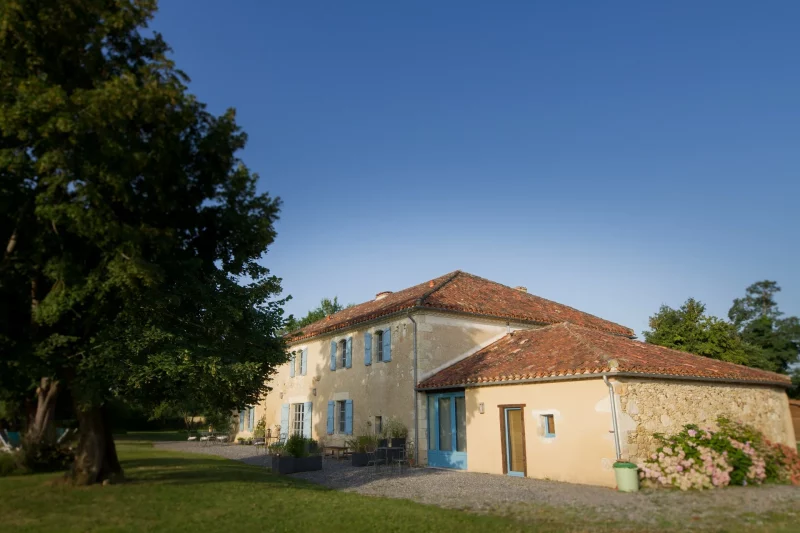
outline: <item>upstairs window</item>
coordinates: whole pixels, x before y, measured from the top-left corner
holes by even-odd
[[[383,330],[379,330],[375,332],[376,352],[376,359],[379,363],[384,361],[383,346]]]
[[[340,360],[340,368],[348,368],[347,361],[347,344],[346,339],[344,339],[338,342],[338,349]]]

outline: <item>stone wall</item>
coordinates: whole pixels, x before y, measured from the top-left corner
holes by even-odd
[[[703,426],[715,426],[716,417],[722,416],[751,425],[762,431],[769,440],[794,446],[794,437],[787,396],[784,389],[771,387],[670,380],[636,380],[620,379],[613,382],[618,402],[618,418],[623,457],[635,462],[644,459],[660,445],[653,437],[653,433],[673,434],[679,432],[683,425],[693,423]]]

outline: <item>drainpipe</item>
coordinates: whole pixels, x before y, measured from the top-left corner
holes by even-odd
[[[603,382],[608,386],[611,408],[613,429],[616,455],[616,459],[620,461],[621,455],[621,451],[616,407],[615,396],[612,384],[608,380],[608,376],[603,373]]]
[[[416,463],[419,464],[418,427],[418,409],[417,386],[418,363],[417,346],[417,323],[409,311],[407,318],[413,323],[413,382],[412,386],[414,403],[414,450]]]

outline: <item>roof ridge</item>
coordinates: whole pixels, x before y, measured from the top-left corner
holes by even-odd
[[[415,301],[415,306],[421,306],[429,296],[436,292],[442,288],[447,284],[463,273],[461,270],[457,270],[446,276],[449,276],[444,280],[440,282],[440,283],[424,293],[424,294]]]
[[[524,291],[526,292],[518,291],[522,294],[534,299],[542,300],[571,310],[582,314],[590,316],[599,320],[611,323],[629,331],[630,335],[623,335],[629,338],[636,336],[635,331],[631,328],[603,318],[599,316],[556,301],[530,292]],[[491,283],[502,286],[508,289],[517,290],[517,288],[467,272],[457,271],[465,275]],[[609,332],[613,334],[622,335],[619,333]]]

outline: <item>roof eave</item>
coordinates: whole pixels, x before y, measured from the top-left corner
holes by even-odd
[[[604,376],[653,379],[669,379],[679,381],[694,381],[720,383],[742,384],[775,387],[791,388],[793,384],[789,381],[776,381],[732,378],[716,377],[688,376],[671,374],[645,373],[617,371],[619,372],[606,372],[582,374],[571,374],[559,376],[548,376],[537,378],[530,378],[519,380],[508,380],[485,382],[438,385],[433,387],[416,387],[416,392],[426,392],[436,390],[458,388],[476,388],[486,386],[512,385],[518,384],[589,379],[598,379]]]

